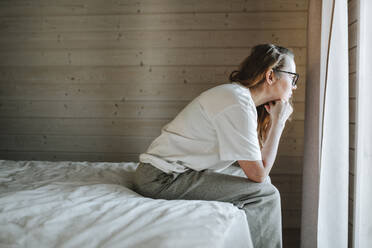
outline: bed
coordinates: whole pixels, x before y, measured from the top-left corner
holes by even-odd
[[[101,162],[78,162],[22,161],[0,160],[0,247],[125,247],[130,248],[155,247],[252,247],[247,224],[244,212],[231,204],[213,201],[157,200],[144,197],[131,190],[133,173],[138,164],[134,162],[113,163]],[[242,171],[234,166],[230,166],[224,173],[242,175]]]

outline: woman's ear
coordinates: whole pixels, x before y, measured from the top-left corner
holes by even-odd
[[[266,72],[265,79],[266,77],[266,82],[270,85],[272,85],[274,82],[274,76],[273,71],[274,70],[270,69]]]

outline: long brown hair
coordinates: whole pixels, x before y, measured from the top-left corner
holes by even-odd
[[[289,49],[271,44],[261,44],[252,48],[251,54],[246,58],[243,61],[240,65],[238,70],[231,72],[229,79],[230,82],[238,82],[243,85],[249,88],[253,89],[257,87],[262,83],[265,82],[265,74],[269,68],[276,69],[280,69],[284,67],[285,61],[285,57],[288,56],[294,58],[294,55]],[[258,121],[257,129],[260,146],[262,147],[266,139],[268,131],[271,125],[271,120],[269,114],[266,110],[264,104],[256,107],[258,118],[257,123]],[[290,99],[291,106],[292,104]]]

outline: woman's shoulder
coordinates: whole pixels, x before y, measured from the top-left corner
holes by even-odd
[[[233,104],[238,102],[243,101],[242,103],[251,103],[251,97],[250,90],[246,87],[236,82],[232,82],[234,83],[226,83],[218,85],[205,91],[201,94],[201,98],[204,98],[208,100],[224,101],[225,100],[227,101],[231,100]]]
[[[209,109],[213,112],[219,112],[231,106],[236,105],[240,105],[244,108],[248,107],[248,106],[252,105],[253,101],[251,97],[249,89],[237,83],[233,82],[234,83],[226,83],[218,85],[202,93],[199,98],[199,102],[207,109]]]

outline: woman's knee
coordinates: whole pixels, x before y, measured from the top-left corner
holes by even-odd
[[[280,200],[281,200],[280,196],[280,192],[279,191],[274,185],[270,183],[270,184],[267,185],[268,191],[269,194],[271,199],[273,200],[271,201],[275,201],[279,203],[280,205]]]

